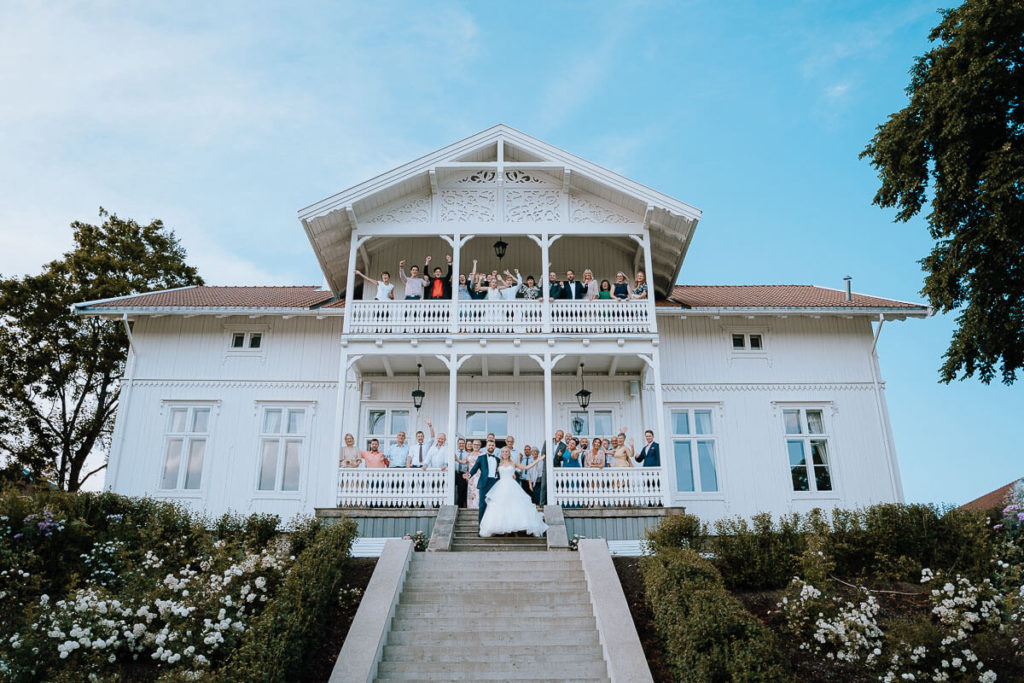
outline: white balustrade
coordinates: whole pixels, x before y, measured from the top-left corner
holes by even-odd
[[[554,494],[556,503],[568,507],[641,507],[660,506],[663,501],[663,471],[661,467],[591,468],[563,468],[554,468]]]
[[[554,332],[571,334],[614,333],[645,333],[650,331],[648,302],[641,300],[628,301],[610,300],[598,300],[592,301],[578,300],[576,301],[557,301],[552,303],[552,328]]]
[[[403,300],[401,301],[356,301],[346,308],[346,315],[350,317],[350,334],[401,334],[420,335],[447,334],[450,330],[451,301],[439,300]]]
[[[410,508],[428,508],[437,507],[448,503],[447,472],[439,470],[425,470],[413,468],[367,468],[339,468],[338,473],[338,507]]]
[[[458,302],[459,329],[461,333],[477,335],[498,334],[536,334],[543,331],[543,307],[541,301],[531,300],[462,300]]]
[[[394,334],[425,335],[448,335],[451,331],[452,302],[440,300],[396,301],[353,301],[346,309],[346,315],[350,317],[350,333],[368,335]],[[553,302],[551,306],[552,332],[560,334],[589,335],[605,333],[642,334],[650,332],[649,308],[647,301],[583,300]],[[455,307],[459,334],[477,335],[540,334],[544,326],[544,308],[541,301],[521,300],[458,300]]]

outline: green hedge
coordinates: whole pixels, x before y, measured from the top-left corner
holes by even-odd
[[[656,555],[645,557],[641,563],[647,601],[651,608],[657,630],[663,641],[669,666],[678,681],[789,681],[772,633],[743,608],[742,604],[727,592],[722,577],[712,564],[690,549],[662,548]]]
[[[292,570],[285,579],[276,598],[271,601],[224,669],[223,680],[271,681],[308,680],[315,658],[309,655],[320,647],[327,632],[326,621],[332,612],[344,580],[346,561],[352,543],[357,534],[356,523],[350,519],[336,524],[323,524],[318,521],[309,522],[296,531],[292,538],[293,548],[301,547]]]
[[[646,536],[652,553],[656,553],[663,549],[672,548],[690,548],[699,550],[703,545],[708,533],[707,525],[696,516],[688,513],[665,516],[658,525],[646,530]]]

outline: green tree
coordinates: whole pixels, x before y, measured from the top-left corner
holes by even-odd
[[[105,321],[71,314],[71,304],[179,286],[203,284],[195,269],[185,263],[186,253],[170,230],[158,219],[145,226],[99,209],[102,225],[73,222],[74,248],[59,259],[46,264],[40,274],[16,278],[0,278],[0,457],[8,469],[26,470],[33,476],[47,478],[63,489],[74,491],[91,475],[103,469],[106,463],[91,471],[83,471],[88,455],[103,452],[109,443],[128,346],[127,336],[121,321]]]
[[[1024,3],[1019,0],[969,0],[956,9],[941,11],[941,21],[928,36],[935,47],[915,60],[908,89],[909,104],[882,124],[863,153],[877,170],[882,184],[873,201],[881,207],[897,208],[896,220],[906,222],[919,213],[930,197],[929,230],[935,243],[930,254],[920,262],[926,275],[922,292],[937,312],[957,312],[956,327],[939,374],[943,383],[976,375],[987,385],[998,371],[1004,384],[1012,384],[1024,363],[1024,107]]]

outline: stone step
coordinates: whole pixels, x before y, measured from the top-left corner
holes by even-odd
[[[583,570],[578,554],[565,551],[553,551],[541,553],[533,553],[525,555],[516,551],[504,551],[497,549],[491,554],[468,557],[454,552],[438,553],[416,553],[411,563],[410,568],[439,568],[453,570],[488,569],[506,569],[514,566],[519,572],[543,567],[557,569],[572,569]]]
[[[495,619],[494,630],[458,631],[426,633],[407,631],[391,631],[387,637],[386,645],[421,645],[427,640],[439,648],[463,649],[484,647],[500,649],[507,646],[543,648],[545,652],[553,652],[555,648],[568,648],[600,646],[599,638],[596,629],[577,633],[562,631],[555,632],[527,631],[526,632],[499,630]]]
[[[542,673],[547,677],[567,678],[572,677],[599,677],[607,674],[606,663],[602,660],[583,662],[575,661],[559,662],[555,660],[540,664],[533,662],[510,662],[505,664],[465,661],[458,662],[408,661],[382,661],[378,666],[378,676],[394,677],[398,674],[406,674],[419,677],[425,674],[453,674],[457,676],[472,674],[479,680],[494,680],[496,675],[505,680],[513,679],[518,675],[527,675],[535,677]]]
[[[498,608],[517,609],[522,606],[545,606],[561,602],[577,600],[589,604],[589,598],[584,595],[566,594],[562,592],[500,593],[495,592],[455,593],[447,591],[419,590],[411,588],[402,591],[399,604],[406,605],[429,603],[455,605],[477,606],[480,610],[486,606],[488,610]]]
[[[407,675],[403,674],[392,674],[386,677],[375,677],[375,683],[432,683],[436,681],[459,681],[464,680],[468,681],[487,680],[514,680],[518,683],[610,683],[610,679],[606,677],[592,678],[585,677],[575,678],[547,678],[523,677],[501,673],[493,675],[476,673],[468,674],[437,673],[433,674]]]
[[[485,568],[460,569],[438,568],[425,569],[413,568],[408,572],[406,581],[414,579],[447,582],[450,587],[457,588],[465,582],[488,581],[493,585],[495,581],[551,581],[565,579],[571,579],[583,576],[582,570],[577,568],[563,568],[551,569],[543,566],[538,568],[518,569],[512,569],[515,573],[514,577],[509,577],[510,569],[500,568],[489,569]]]
[[[522,606],[517,609],[515,616],[527,619],[564,618],[578,618],[593,617],[591,602],[582,600],[578,602],[563,602],[547,605]],[[404,618],[427,617],[438,619],[450,619],[458,622],[468,614],[477,614],[471,610],[471,605],[430,603],[409,603],[396,606],[395,618]]]
[[[596,630],[596,620],[592,617],[565,617],[523,618],[516,614],[510,614],[502,617],[499,624],[491,616],[464,616],[460,618],[423,616],[397,617],[392,620],[391,632],[408,631],[417,631],[427,634],[432,638],[439,633],[455,632],[464,634],[468,631],[491,628],[498,625],[507,632],[519,632],[540,630],[545,631],[556,631],[562,628],[581,632],[585,630]]]
[[[453,543],[452,552],[466,553],[469,552],[490,552],[504,550],[504,548],[493,546],[481,546],[477,545],[461,546],[456,547]],[[518,550],[522,552],[543,552],[547,551],[547,546],[521,546]]]
[[[443,592],[454,590],[470,594],[475,594],[480,591],[488,591],[499,590],[503,592],[539,591],[562,594],[569,592],[585,591],[587,586],[585,578],[581,576],[556,576],[535,579],[507,578],[500,575],[475,578],[469,578],[462,575],[452,576],[411,576],[406,579],[404,590],[428,590]]]
[[[502,647],[499,651],[484,650],[471,650],[466,648],[444,649],[428,645],[408,645],[398,646],[386,645],[383,649],[383,660],[395,662],[400,661],[424,661],[453,662],[464,661],[500,663],[518,661],[536,661],[545,664],[553,659],[561,662],[598,661],[603,659],[602,649],[598,646],[583,648],[572,648],[554,655],[531,647]]]

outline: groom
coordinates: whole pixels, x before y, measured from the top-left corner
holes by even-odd
[[[482,457],[478,457],[475,463],[469,472],[463,475],[464,479],[469,479],[479,471],[480,475],[477,484],[479,492],[478,521],[482,521],[486,508],[486,497],[488,493],[498,480],[498,470],[499,458],[495,450],[495,439],[488,439],[485,453]]]

